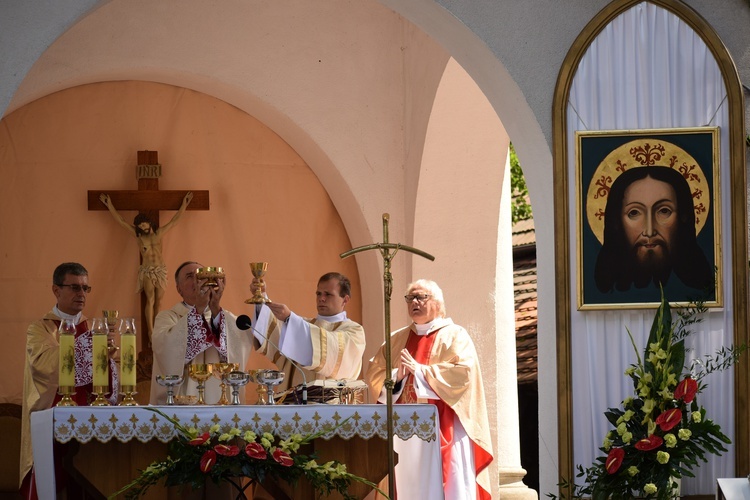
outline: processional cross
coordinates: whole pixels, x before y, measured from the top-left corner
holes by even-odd
[[[159,191],[158,180],[161,175],[161,166],[158,162],[158,151],[137,151],[136,177],[138,181],[138,190],[120,190],[116,191],[88,190],[88,210],[109,210],[101,199],[102,194],[108,196],[113,206],[120,210],[136,210],[158,226],[159,222],[159,211],[164,210],[180,210],[184,199],[190,191],[184,190],[171,190]],[[146,312],[148,301],[145,287],[141,297],[141,324],[147,326],[141,329],[142,350],[138,357],[139,364],[138,371],[139,379],[151,378],[152,349],[149,336],[152,325],[148,325],[148,318]],[[192,191],[192,199],[186,208],[188,210],[209,210],[209,192],[205,190]]]
[[[395,462],[393,438],[393,391],[395,383],[392,377],[391,337],[390,316],[390,303],[393,285],[393,279],[390,270],[392,260],[399,250],[404,250],[421,256],[432,261],[436,260],[434,256],[415,248],[397,243],[390,243],[388,230],[389,214],[385,212],[382,217],[383,223],[383,242],[358,247],[339,255],[342,259],[363,251],[379,249],[384,262],[384,271],[383,278],[384,290],[385,346],[384,350],[386,366],[385,370],[386,378],[384,384],[386,391],[387,425],[388,461],[389,473],[389,498],[395,498]]]

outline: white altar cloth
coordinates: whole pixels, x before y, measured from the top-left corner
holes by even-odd
[[[196,427],[204,431],[214,424],[259,432],[269,432],[285,439],[294,433],[311,434],[325,427],[332,427],[351,417],[348,422],[322,438],[329,439],[335,436],[347,439],[357,436],[366,439],[387,437],[386,407],[382,405],[322,405],[234,406],[159,406],[155,407],[189,427]],[[137,407],[59,407],[31,413],[32,439],[37,489],[40,498],[54,498],[56,490],[54,472],[53,441],[64,443],[74,440],[85,444],[94,439],[104,443],[114,439],[123,442],[137,440],[145,443],[155,439],[165,443],[177,436],[172,424],[156,413],[148,410],[149,406]],[[428,468],[434,472],[428,476],[442,478],[442,471],[438,433],[438,418],[435,405],[394,405],[394,437],[404,442],[416,436],[430,450]],[[413,482],[414,478],[402,479]],[[397,466],[397,486],[399,479]]]

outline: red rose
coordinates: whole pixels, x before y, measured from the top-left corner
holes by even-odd
[[[682,399],[686,403],[691,403],[695,397],[698,390],[698,386],[697,381],[689,377],[687,377],[680,382],[679,382],[674,392],[674,397],[677,399]]]
[[[606,460],[605,465],[606,470],[608,474],[612,474],[616,473],[619,469],[623,461],[625,454],[624,449],[620,448],[612,448],[609,453]]]
[[[682,413],[679,409],[675,408],[661,413],[654,422],[665,432],[668,431],[675,427],[680,421],[682,417]]]
[[[203,444],[207,442],[210,438],[210,434],[209,433],[205,433],[200,436],[189,441],[189,444],[194,446],[198,446]]]
[[[214,447],[214,451],[220,455],[231,457],[239,454],[239,448],[235,445],[231,445],[219,444]]]
[[[293,465],[293,460],[290,455],[278,448],[273,452],[273,457],[277,462],[283,466],[288,467]]]
[[[266,450],[262,446],[262,445],[256,442],[253,442],[246,445],[245,450],[246,455],[252,458],[261,460],[266,458],[267,454]]]
[[[204,473],[208,473],[216,463],[217,456],[215,451],[211,450],[207,450],[201,458],[200,463],[200,470]]]
[[[659,447],[663,444],[663,439],[656,435],[652,435],[648,437],[640,440],[636,442],[635,446],[637,450],[644,451],[649,451]]]

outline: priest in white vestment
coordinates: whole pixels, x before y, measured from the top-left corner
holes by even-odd
[[[265,355],[285,373],[285,382],[278,387],[280,391],[306,381],[309,385],[318,380],[356,380],[360,375],[365,344],[365,333],[362,326],[348,318],[345,308],[351,297],[351,287],[349,279],[342,274],[333,272],[322,275],[317,285],[316,295],[317,317],[305,318],[294,313],[284,304],[273,302],[257,307],[252,323],[256,349]],[[254,279],[251,286],[253,293],[258,285],[258,280]],[[301,369],[304,373],[304,377],[299,373]]]
[[[467,331],[446,317],[443,292],[434,281],[419,280],[409,285],[405,298],[412,324],[391,334],[391,345],[393,364],[391,378],[395,380],[393,399],[395,404],[423,403],[436,404],[439,413],[444,496],[445,500],[458,500],[491,499],[491,486],[488,466],[493,459],[491,440],[481,373],[474,344]],[[425,492],[422,484],[435,484],[423,477],[423,463],[430,458],[423,456],[418,439],[403,441],[396,439],[393,446],[400,458],[395,470],[396,490],[399,498],[441,498],[442,492]],[[371,398],[383,404],[386,400],[385,383],[386,376],[384,344],[371,360],[365,379],[371,391]]]
[[[235,315],[220,306],[226,279],[219,278],[217,287],[208,286],[196,277],[196,271],[203,266],[195,262],[185,262],[175,272],[176,287],[183,300],[168,310],[159,312],[155,320],[152,340],[154,357],[150,400],[150,404],[166,404],[166,388],[155,382],[158,375],[182,375],[185,379],[174,395],[197,395],[197,382],[189,378],[188,367],[192,364],[207,364],[225,362],[239,364],[239,370],[245,371],[247,360],[252,350],[252,335],[237,328]],[[205,382],[205,399],[208,404],[215,404],[221,397],[220,382],[215,376]],[[240,391],[240,399],[244,404],[244,391]]]

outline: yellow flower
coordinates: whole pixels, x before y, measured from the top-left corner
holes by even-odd
[[[662,451],[658,451],[657,454],[657,461],[661,464],[665,464],[669,462],[670,455],[666,452]]]
[[[603,442],[603,447],[605,451],[609,451],[612,445],[612,441],[607,437],[606,436]]]
[[[220,429],[220,425],[216,424],[215,424],[210,427],[209,432],[212,434],[218,433]]]
[[[627,430],[626,424],[623,422],[618,425],[616,430],[617,430],[618,435],[622,436]]]
[[[633,397],[631,396],[627,396],[623,401],[623,406],[626,407],[630,406],[633,400]]]
[[[664,387],[663,390],[659,391],[658,393],[662,398],[666,400],[669,400],[673,399],[673,394],[669,389],[668,387]]]
[[[631,442],[632,438],[632,433],[630,432],[626,432],[622,435],[622,439],[625,444],[629,444]]]
[[[656,425],[655,421],[649,419],[647,433],[649,436],[654,434],[656,430]]]
[[[683,429],[685,428],[678,430],[678,437],[682,440],[686,441],[690,439],[692,432],[688,429]]]
[[[632,477],[634,477],[639,473],[639,469],[635,466],[631,466],[627,469],[627,473]]]
[[[672,448],[676,447],[677,439],[674,434],[670,433],[669,433],[664,436],[664,441],[665,443],[667,448]]]
[[[229,441],[232,437],[230,434],[224,433],[225,434],[221,434],[218,439],[219,442]]]
[[[700,411],[695,411],[697,412],[692,412],[692,414],[691,416],[694,423],[700,423],[702,419],[702,416]]]
[[[303,467],[305,470],[309,470],[317,468],[318,466],[317,462],[315,460],[311,460],[307,462]]]
[[[252,431],[247,430],[243,435],[243,440],[248,443],[256,441],[257,435]]]
[[[641,410],[645,416],[645,417],[642,422],[642,423],[646,423],[646,422],[649,418],[655,407],[655,403],[654,400],[650,399],[646,399],[643,406]]]
[[[631,365],[630,367],[626,369],[624,373],[629,376],[633,374],[636,370],[636,367]]]
[[[653,494],[657,492],[657,487],[652,483],[647,483],[644,487],[644,493],[649,494]]]

